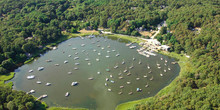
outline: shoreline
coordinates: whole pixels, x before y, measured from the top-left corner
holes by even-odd
[[[54,42],[46,45],[44,47],[46,48],[54,46],[56,46],[60,43],[67,40],[75,37],[86,36],[93,34],[94,35],[98,35],[110,37],[113,37],[121,39],[127,40],[133,43],[136,43],[142,47],[140,44],[141,42],[145,42],[144,41],[142,38],[138,37],[130,36],[126,35],[112,34],[100,34],[96,32],[78,33],[72,33],[62,32],[63,36],[61,38]],[[126,109],[124,108],[125,106],[128,110],[129,109],[128,107],[132,107],[137,104],[142,103],[149,100],[155,96],[153,96],[151,97],[145,98],[137,100],[125,102],[126,103],[122,103],[118,105],[117,105],[115,109],[117,110]],[[43,50],[38,50],[38,52],[34,56],[29,59],[25,61],[23,65],[20,66],[23,66],[25,64],[29,63],[35,60],[40,54],[40,52],[46,53],[49,50],[45,50],[41,49]],[[16,72],[12,72],[8,74],[12,75],[13,76],[8,78],[6,79],[8,80],[4,80],[3,86],[7,86],[11,87],[13,86],[13,82],[4,83],[7,81],[9,81],[15,77],[15,73]],[[87,110],[86,108],[82,108],[78,109],[78,108],[56,107],[50,107],[46,109],[53,110],[57,110],[64,109],[81,110]],[[161,89],[156,95],[158,94],[173,83],[180,75],[182,67],[180,65],[180,72],[178,76],[168,85]],[[166,52],[157,52],[159,53],[174,58],[176,58],[171,55],[170,56],[170,52],[164,53]],[[1,76],[5,76],[4,75],[0,75],[0,80],[1,78]],[[11,73],[13,73],[14,73],[13,75]],[[1,82],[0,84],[1,86]]]

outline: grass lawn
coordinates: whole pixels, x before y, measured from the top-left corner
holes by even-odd
[[[139,37],[134,37],[126,35],[114,34],[104,34],[104,36],[112,37],[116,37],[122,39],[127,40],[134,43],[138,43],[138,45],[141,41],[142,42],[144,41],[138,38]]]
[[[157,93],[157,96],[161,96],[169,94],[169,92],[172,92],[176,87],[176,83],[175,83],[177,80],[185,75],[186,71],[193,71],[193,70],[192,66],[193,67],[188,59],[188,58],[181,54],[178,54],[173,52],[169,53],[171,52],[160,52],[160,53],[174,58],[178,60],[178,64],[180,65],[180,71],[179,76],[178,76],[167,86]],[[136,104],[140,104],[145,103],[150,100],[154,98],[153,97],[149,97],[144,99],[134,101],[126,102],[121,104],[116,107],[116,110],[133,110]]]
[[[0,75],[0,86],[5,86],[12,87],[13,83],[12,82],[5,84],[5,81],[7,81],[13,78],[15,73],[13,72],[11,72],[5,75]]]

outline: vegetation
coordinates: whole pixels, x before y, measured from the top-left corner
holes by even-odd
[[[51,107],[46,110],[86,110],[88,109],[80,108],[71,108],[59,107]]]
[[[71,37],[82,36],[92,34],[98,34],[98,32],[84,33],[78,31],[84,28],[89,30],[101,28],[107,28],[114,33],[125,34],[135,36],[139,36],[141,31],[155,29],[158,24],[166,19],[167,27],[162,27],[160,34],[155,37],[163,44],[167,44],[171,47],[170,51],[183,55],[184,54],[190,55],[190,59],[179,61],[188,62],[182,68],[180,76],[173,81],[170,86],[165,88],[155,96],[145,100],[134,102],[139,103],[134,106],[129,105],[129,109],[217,109],[220,107],[219,88],[220,78],[219,71],[220,65],[219,60],[220,56],[219,15],[219,4],[217,0],[131,0],[76,0],[72,1],[60,0],[1,0],[0,3],[0,86],[10,86],[13,84],[3,85],[4,81],[12,78],[13,73],[7,74],[19,66],[33,60],[39,53],[45,52],[47,48],[55,45]],[[24,92],[11,90],[11,87],[0,87],[0,98],[1,104],[0,109],[45,109],[45,106],[34,100],[32,96],[24,94]],[[133,37],[118,35],[107,35],[112,38],[116,36],[130,41],[139,43],[140,41]]]

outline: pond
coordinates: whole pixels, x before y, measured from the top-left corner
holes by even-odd
[[[82,38],[78,37],[76,38],[72,38],[58,45],[57,49],[49,51],[31,63],[24,65],[16,70],[15,71],[15,77],[11,80],[14,84],[14,89],[28,92],[31,90],[36,90],[33,94],[36,98],[47,93],[47,97],[43,99],[49,106],[58,106],[78,108],[88,108],[92,110],[112,110],[119,104],[125,102],[144,98],[155,95],[158,91],[167,85],[178,75],[180,68],[178,64],[171,64],[175,59],[156,53],[156,56],[145,57],[145,56],[138,54],[137,49],[141,47],[137,44],[133,44],[130,46],[126,46],[127,42],[120,39],[110,39],[106,37],[98,37],[90,38],[86,37]],[[76,81],[78,84],[74,86],[71,84]],[[134,45],[134,49],[129,48]],[[27,79],[28,75],[30,79]]]

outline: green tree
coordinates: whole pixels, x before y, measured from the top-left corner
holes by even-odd
[[[16,108],[16,106],[14,102],[13,101],[9,101],[11,102],[7,103],[7,108],[10,110],[15,110]]]
[[[5,68],[1,67],[0,68],[0,75],[8,73],[8,72]]]
[[[72,27],[71,29],[71,33],[77,33],[77,29]]]
[[[24,52],[30,53],[34,51],[36,47],[35,46],[35,45],[31,43],[27,43],[23,45],[22,48]]]
[[[34,106],[35,105],[31,102],[27,102],[25,105],[28,110],[31,110]]]

